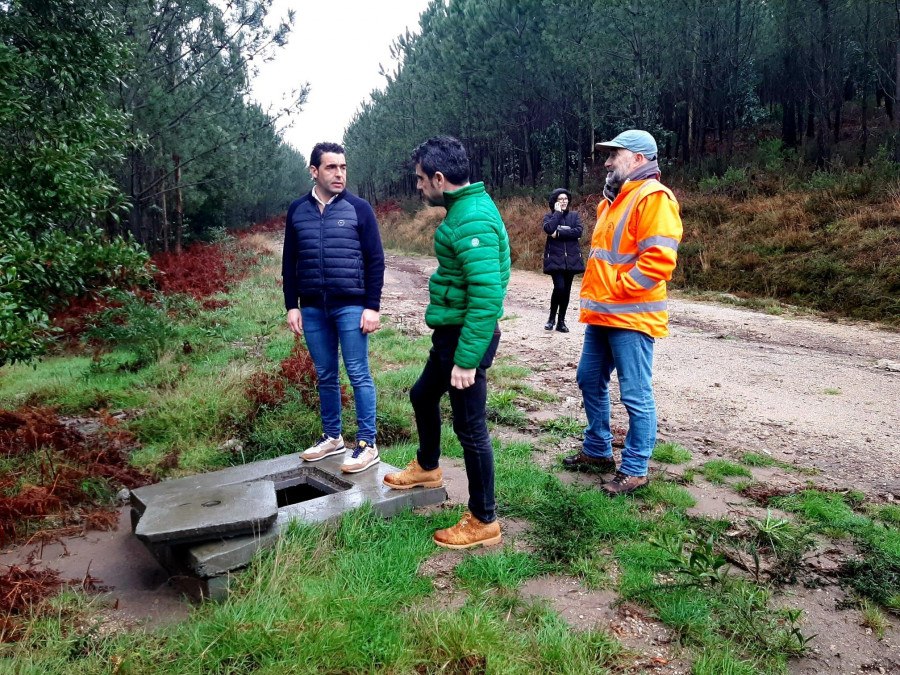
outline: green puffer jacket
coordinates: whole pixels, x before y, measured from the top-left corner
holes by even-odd
[[[463,326],[453,362],[461,368],[469,369],[478,367],[493,337],[495,327],[503,312],[503,302],[510,276],[510,252],[507,232],[496,206],[485,191],[483,183],[479,182],[444,194],[447,215],[435,232],[435,254],[439,265],[429,282],[430,302],[425,315],[427,325],[432,328],[443,326]]]

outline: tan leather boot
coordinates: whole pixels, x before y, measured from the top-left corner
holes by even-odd
[[[438,530],[433,537],[434,543],[441,547],[453,549],[465,549],[481,545],[490,546],[501,543],[501,530],[498,520],[491,523],[484,523],[474,517],[471,512],[466,511],[457,525],[444,529]]]
[[[382,481],[387,486],[394,489],[409,489],[420,486],[425,487],[441,487],[443,483],[442,478],[442,472],[440,467],[427,471],[421,468],[416,459],[412,459],[403,471],[387,474]]]

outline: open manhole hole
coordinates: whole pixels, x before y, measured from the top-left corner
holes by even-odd
[[[278,508],[282,508],[287,506],[312,500],[349,489],[353,485],[330,473],[316,468],[304,468],[296,472],[267,477],[275,483],[276,498]]]

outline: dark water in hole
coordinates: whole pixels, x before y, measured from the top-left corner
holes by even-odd
[[[324,496],[331,493],[319,489],[312,485],[305,483],[295,485],[276,490],[277,504],[279,508],[289,505],[311,500]]]

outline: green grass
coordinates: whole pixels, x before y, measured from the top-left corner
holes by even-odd
[[[685,578],[667,551],[649,542],[694,530],[718,543],[730,524],[687,517],[684,512],[695,501],[681,485],[656,478],[638,495],[609,499],[592,484],[566,485],[535,463],[534,453],[552,451],[559,439],[581,436],[582,424],[565,416],[541,425],[547,435],[532,442],[494,443],[498,515],[524,520],[526,548],[508,538],[505,547],[462,556],[449,577],[465,600],[459,609],[443,608],[431,582],[418,571],[427,558],[447,553],[430,543],[433,530],[456,523],[460,507],[427,514],[403,513],[384,521],[365,506],[331,526],[295,524],[273,549],[257,557],[247,571],[234,576],[236,590],[224,603],[195,607],[189,620],[150,634],[85,629],[101,611],[82,594],[53,599],[31,623],[31,631],[21,644],[0,644],[0,671],[8,665],[18,672],[150,673],[213,672],[546,672],[569,673],[623,671],[633,667],[633,658],[606,632],[572,630],[546,603],[522,601],[515,590],[527,579],[552,572],[577,576],[587,588],[611,589],[671,626],[695,672],[786,672],[787,657],[800,649],[791,637],[792,621],[773,607],[768,592],[746,580],[730,579],[716,587],[684,586]],[[14,368],[0,383],[0,400],[11,404],[33,398],[82,413],[98,404],[143,411],[130,426],[144,444],[132,461],[151,470],[170,452],[179,453],[179,474],[299,452],[321,433],[318,415],[288,386],[283,402],[255,410],[245,397],[245,382],[253,372],[277,372],[277,363],[289,355],[295,341],[285,328],[280,293],[270,276],[259,274],[235,287],[229,308],[184,317],[179,329],[193,347],[188,354],[177,347],[137,373],[117,370],[130,356],[113,352],[99,368],[83,357],[50,358],[35,370]],[[385,462],[402,467],[416,456],[417,436],[408,394],[428,356],[429,338],[414,339],[388,326],[372,335],[370,353],[378,395],[380,449]],[[866,505],[871,518],[858,515],[859,496],[840,496],[845,509],[826,498],[824,507],[810,495],[786,505],[820,529],[847,527],[865,553],[851,583],[869,581],[859,592],[900,610],[899,571],[893,561],[900,550],[894,510]],[[532,401],[551,403],[559,399],[523,383],[529,372],[506,357],[489,370],[490,413],[495,427],[520,425],[525,416],[519,406]],[[462,459],[446,399],[441,407],[443,457]],[[750,476],[747,468],[728,462],[708,462],[700,469],[708,480]],[[692,459],[685,447],[663,443],[653,451],[656,461],[681,464]],[[344,431],[352,437],[355,424],[352,404],[344,409]],[[222,440],[233,437],[243,441],[242,451],[219,451]],[[103,484],[90,485],[100,499],[109,497]]]
[[[640,498],[649,505],[666,508],[686,509],[696,505],[696,500],[684,487],[673,482],[657,479],[653,479],[640,493]]]
[[[741,463],[747,466],[754,467],[776,467],[805,475],[819,475],[819,470],[812,467],[799,467],[795,465],[775,459],[770,456],[751,452],[746,452],[741,459]]]
[[[724,483],[726,478],[731,477],[745,477],[752,478],[751,472],[746,468],[726,460],[713,460],[705,463],[702,467],[703,476],[709,481],[718,484]]]
[[[512,390],[503,390],[497,391],[495,390],[488,393],[486,410],[487,414],[487,419],[492,422],[512,427],[521,427],[527,425],[527,418],[523,411],[516,404],[518,393]]]
[[[766,455],[756,453],[748,452],[743,455],[741,462],[747,466],[756,467],[766,467],[779,466],[781,463],[774,459]]]
[[[571,437],[581,438],[585,426],[574,417],[562,417],[541,422],[540,426],[543,431],[559,439]]]
[[[495,588],[514,589],[527,579],[543,574],[551,569],[540,557],[528,552],[515,552],[508,546],[499,551],[476,556],[468,556],[456,568],[455,577],[464,588],[479,590]]]
[[[775,497],[769,502],[774,507],[801,514],[808,520],[813,522],[823,531],[850,532],[854,529],[867,523],[868,519],[854,512],[841,494],[823,492],[816,490],[805,490],[798,493],[782,497]]]
[[[815,530],[832,537],[851,537],[862,556],[848,560],[842,574],[849,585],[862,596],[873,600],[900,614],[900,595],[897,590],[900,586],[900,530],[890,523],[878,522],[854,510],[854,506],[860,506],[858,493],[841,494],[810,489],[795,494],[771,499],[771,505],[800,514]]]
[[[691,454],[689,450],[676,443],[670,442],[656,444],[651,458],[660,462],[671,464],[684,464],[691,460]]]
[[[871,517],[891,526],[900,527],[900,505],[892,504],[883,504],[879,505],[873,504],[865,504],[866,511]]]
[[[223,603],[207,603],[195,609],[190,620],[154,633],[91,633],[87,642],[82,631],[64,631],[62,614],[48,614],[43,623],[34,625],[25,643],[0,646],[0,658],[15,658],[16,667],[28,671],[101,673],[117,663],[119,672],[276,672],[403,672],[444,667],[448,664],[482,663],[501,672],[592,672],[616,665],[623,649],[614,639],[601,632],[574,633],[553,612],[515,602],[503,611],[491,602],[470,603],[453,611],[426,609],[432,583],[417,573],[418,565],[436,550],[429,537],[434,528],[450,524],[459,514],[453,511],[427,517],[401,513],[388,522],[364,507],[346,515],[336,527],[295,524],[273,549],[255,560],[249,570],[235,578],[235,590]],[[467,558],[456,572],[472,587],[508,583],[512,585],[539,569],[533,556],[505,551]]]
[[[892,626],[884,614],[878,606],[869,601],[864,601],[860,609],[861,613],[861,624],[866,627],[871,629],[879,640],[884,639],[885,631]]]

